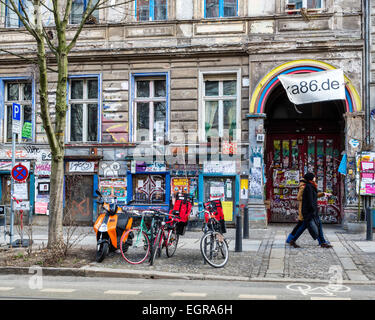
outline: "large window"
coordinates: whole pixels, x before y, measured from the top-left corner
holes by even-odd
[[[5,91],[4,125],[4,142],[12,142],[12,109],[13,103],[18,103],[21,107],[21,126],[22,132],[18,136],[18,142],[26,141],[30,141],[32,138],[33,119],[32,104],[32,82],[15,82],[6,82],[4,87]]]
[[[98,118],[99,120],[98,111],[98,78],[71,78],[69,82],[69,110],[68,119],[69,123],[68,128],[68,140],[72,142],[77,142],[98,141]]]
[[[70,22],[72,24],[80,24],[83,14],[86,10],[88,5],[89,0],[73,0],[72,3]],[[88,19],[87,22],[89,24],[94,24],[98,22],[99,22],[99,11],[97,8]],[[99,0],[92,0],[92,6],[95,6]]]
[[[239,0],[204,0],[205,6],[205,17],[207,18],[226,17],[230,17],[237,16],[237,1]]]
[[[238,133],[240,126],[239,119],[240,101],[239,73],[230,74],[232,73],[224,74],[207,73],[200,76],[201,100],[200,105],[200,114],[201,122],[200,124],[201,132],[200,136],[203,141],[209,141],[213,138],[221,138],[225,141],[235,141],[241,138]]]
[[[22,27],[23,25],[17,14],[12,10],[12,6],[9,0],[5,0],[5,27],[12,28]],[[15,5],[16,5],[19,12],[28,17],[30,21],[34,21],[32,16],[33,12],[33,6],[31,1],[22,0],[22,2],[19,1],[21,0],[14,0]]]
[[[319,9],[323,7],[323,1],[325,0],[288,0],[288,9],[299,9],[303,8],[312,9]]]
[[[136,17],[137,21],[147,21],[162,20],[166,20],[167,18],[167,0],[136,0]]]
[[[167,89],[166,76],[161,77],[150,78],[142,77],[136,77],[135,80],[134,113],[133,121],[134,127],[134,138],[136,142],[147,141],[154,141],[159,142],[164,141],[167,130]]]

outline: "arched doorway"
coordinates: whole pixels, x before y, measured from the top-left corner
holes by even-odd
[[[298,184],[301,177],[306,171],[313,171],[317,177],[319,190],[333,193],[334,197],[320,199],[320,211],[323,222],[330,223],[341,223],[344,191],[344,185],[340,175],[337,171],[341,160],[341,153],[345,148],[345,125],[344,114],[361,110],[361,105],[358,93],[348,78],[346,76],[346,101],[332,101],[296,106],[290,102],[284,89],[278,79],[279,74],[307,73],[335,69],[334,67],[324,62],[313,60],[299,60],[286,63],[274,69],[263,78],[255,89],[250,104],[250,114],[265,114],[264,125],[266,136],[264,151],[264,163],[266,182],[266,191],[265,198],[269,201],[270,205],[267,211],[268,222],[295,222],[298,215],[298,203],[296,198],[298,190]]]
[[[268,222],[295,222],[298,215],[298,204],[297,197],[299,180],[307,171],[314,172],[316,176],[319,190],[332,193],[333,197],[328,199],[324,198],[319,199],[322,222],[331,223],[341,223],[342,196],[340,176],[338,170],[341,152],[344,148],[344,131],[345,123],[343,118],[344,106],[343,101],[336,101],[308,104],[296,107],[289,100],[282,86],[278,85],[271,94],[265,106],[266,119],[264,124],[267,138],[266,144],[265,165],[267,174],[266,193],[266,198],[270,200],[271,205],[268,214]]]

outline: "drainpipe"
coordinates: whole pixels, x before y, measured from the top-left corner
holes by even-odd
[[[365,66],[364,78],[365,86],[364,84],[365,102],[365,129],[366,143],[368,146],[371,141],[370,136],[371,129],[370,126],[370,32],[371,28],[370,24],[371,18],[371,9],[370,0],[364,0],[363,3],[364,30],[364,44],[365,50],[364,54]],[[371,205],[371,200],[369,196],[365,197],[365,209],[367,226],[366,239],[371,242],[373,238],[372,227],[372,211],[370,207]]]
[[[364,56],[364,72],[364,78],[365,86],[364,84],[365,104],[365,129],[366,143],[369,144],[371,140],[370,139],[370,34],[371,26],[370,28],[371,15],[370,0],[364,0],[363,3],[364,28],[364,50],[365,48]]]

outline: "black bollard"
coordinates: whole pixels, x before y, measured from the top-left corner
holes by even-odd
[[[372,212],[371,208],[367,207],[366,210],[366,217],[367,225],[366,240],[368,241],[372,241],[373,239],[373,225]]]
[[[244,216],[243,227],[243,238],[245,239],[249,239],[249,222],[248,211],[248,207],[245,207],[244,209],[244,213],[243,218]]]
[[[235,248],[235,252],[242,252],[242,235],[241,220],[242,218],[240,214],[238,213],[236,217],[236,237]]]

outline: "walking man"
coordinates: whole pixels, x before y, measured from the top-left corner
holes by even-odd
[[[323,233],[322,224],[318,212],[317,198],[324,196],[330,196],[331,194],[322,192],[318,193],[315,175],[309,172],[305,174],[303,181],[302,179],[299,186],[299,191],[297,197],[298,202],[299,200],[299,212],[298,223],[289,235],[286,242],[297,249],[300,246],[296,244],[296,241],[299,237],[305,230],[308,226],[311,220],[313,219],[317,222],[318,232],[318,241],[320,246],[324,248],[329,248],[333,247],[325,240]]]

